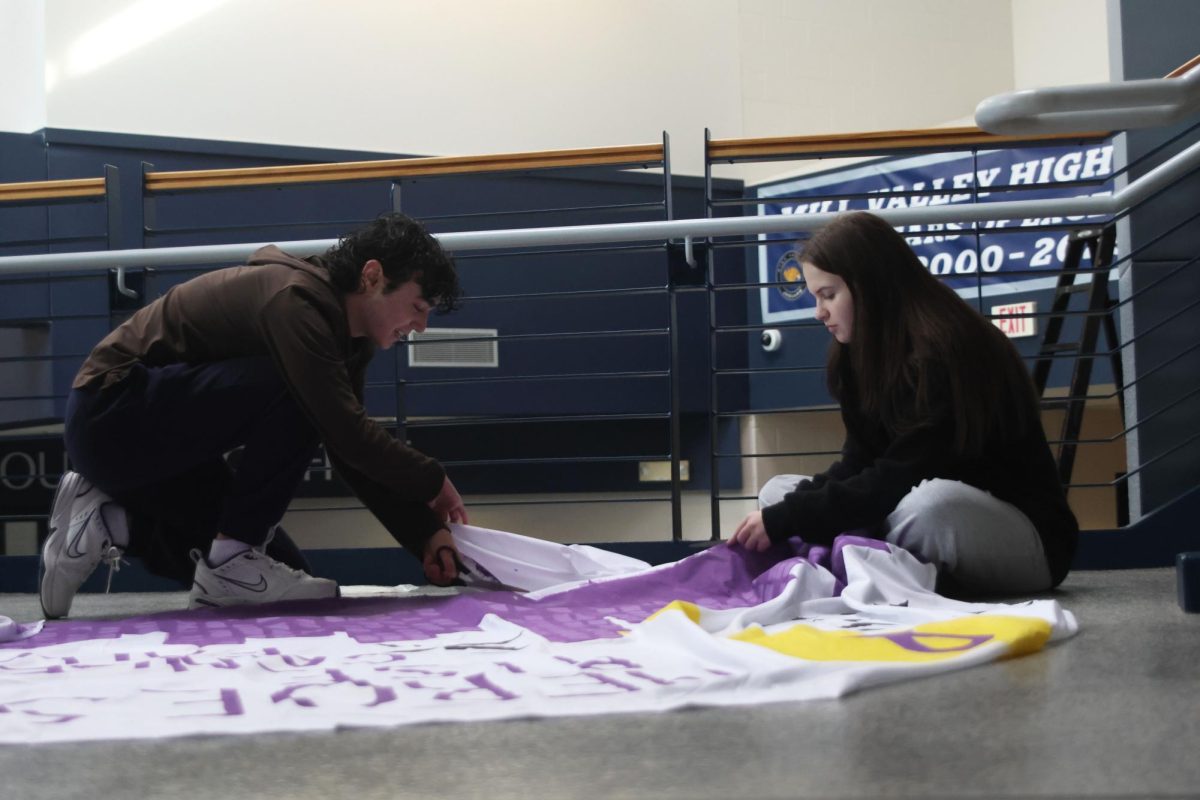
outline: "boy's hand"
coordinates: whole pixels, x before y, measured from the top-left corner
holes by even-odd
[[[442,522],[463,523],[468,523],[468,516],[462,499],[454,485],[447,476],[437,497],[430,501],[429,505],[438,515]]]
[[[425,545],[423,557],[423,566],[425,575],[430,582],[438,586],[448,586],[458,577],[457,562],[457,550],[449,530],[442,528],[433,535]]]

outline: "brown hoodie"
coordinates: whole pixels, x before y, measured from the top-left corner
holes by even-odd
[[[343,304],[317,259],[301,261],[270,245],[257,251],[247,265],[210,272],[174,287],[109,334],[93,350],[74,379],[73,388],[109,386],[122,380],[136,361],[152,367],[176,363],[203,363],[250,356],[269,356],[296,400],[319,434],[339,475],[396,539],[420,557],[425,542],[442,524],[426,504],[439,494],[445,474],[438,462],[403,444],[367,415],[362,399],[366,369],[375,348],[365,339],[351,338]]]

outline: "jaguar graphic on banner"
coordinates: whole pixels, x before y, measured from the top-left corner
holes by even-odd
[[[876,212],[899,208],[1112,194],[1113,144],[1109,141],[1086,146],[1050,147],[925,155],[877,160],[847,168],[760,186],[754,189],[760,215],[799,215],[857,210]],[[1008,295],[1053,287],[1063,260],[1072,228],[1106,223],[1104,216],[1085,216],[998,220],[979,224],[911,225],[898,228],[929,270],[968,298]],[[802,234],[767,234],[758,249],[759,283],[773,284],[760,290],[763,322],[774,323],[813,317],[813,301],[803,290],[801,271]]]

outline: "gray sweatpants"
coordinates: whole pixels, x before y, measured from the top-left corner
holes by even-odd
[[[933,565],[963,593],[984,595],[1033,593],[1051,588],[1051,577],[1041,541],[1032,522],[1016,507],[965,483],[943,479],[923,480],[903,498],[886,520],[885,539]],[[807,476],[779,475],[768,480],[759,494],[759,508],[779,502]]]

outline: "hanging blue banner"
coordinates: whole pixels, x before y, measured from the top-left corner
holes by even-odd
[[[890,209],[1017,200],[1112,195],[1113,144],[1108,141],[1088,146],[1049,147],[925,155],[877,160],[847,168],[755,187],[760,215],[789,214],[798,215],[856,210],[878,212]],[[991,221],[979,224],[911,225],[898,228],[928,269],[964,295],[972,297],[1026,292],[1053,286],[1066,250],[1070,231],[1045,226],[1090,225],[1105,222],[1105,217],[1092,215]],[[765,234],[759,250],[759,282],[782,284],[761,289],[762,318],[765,324],[813,317],[813,299],[804,292],[800,264],[803,241],[796,241],[800,234]]]

